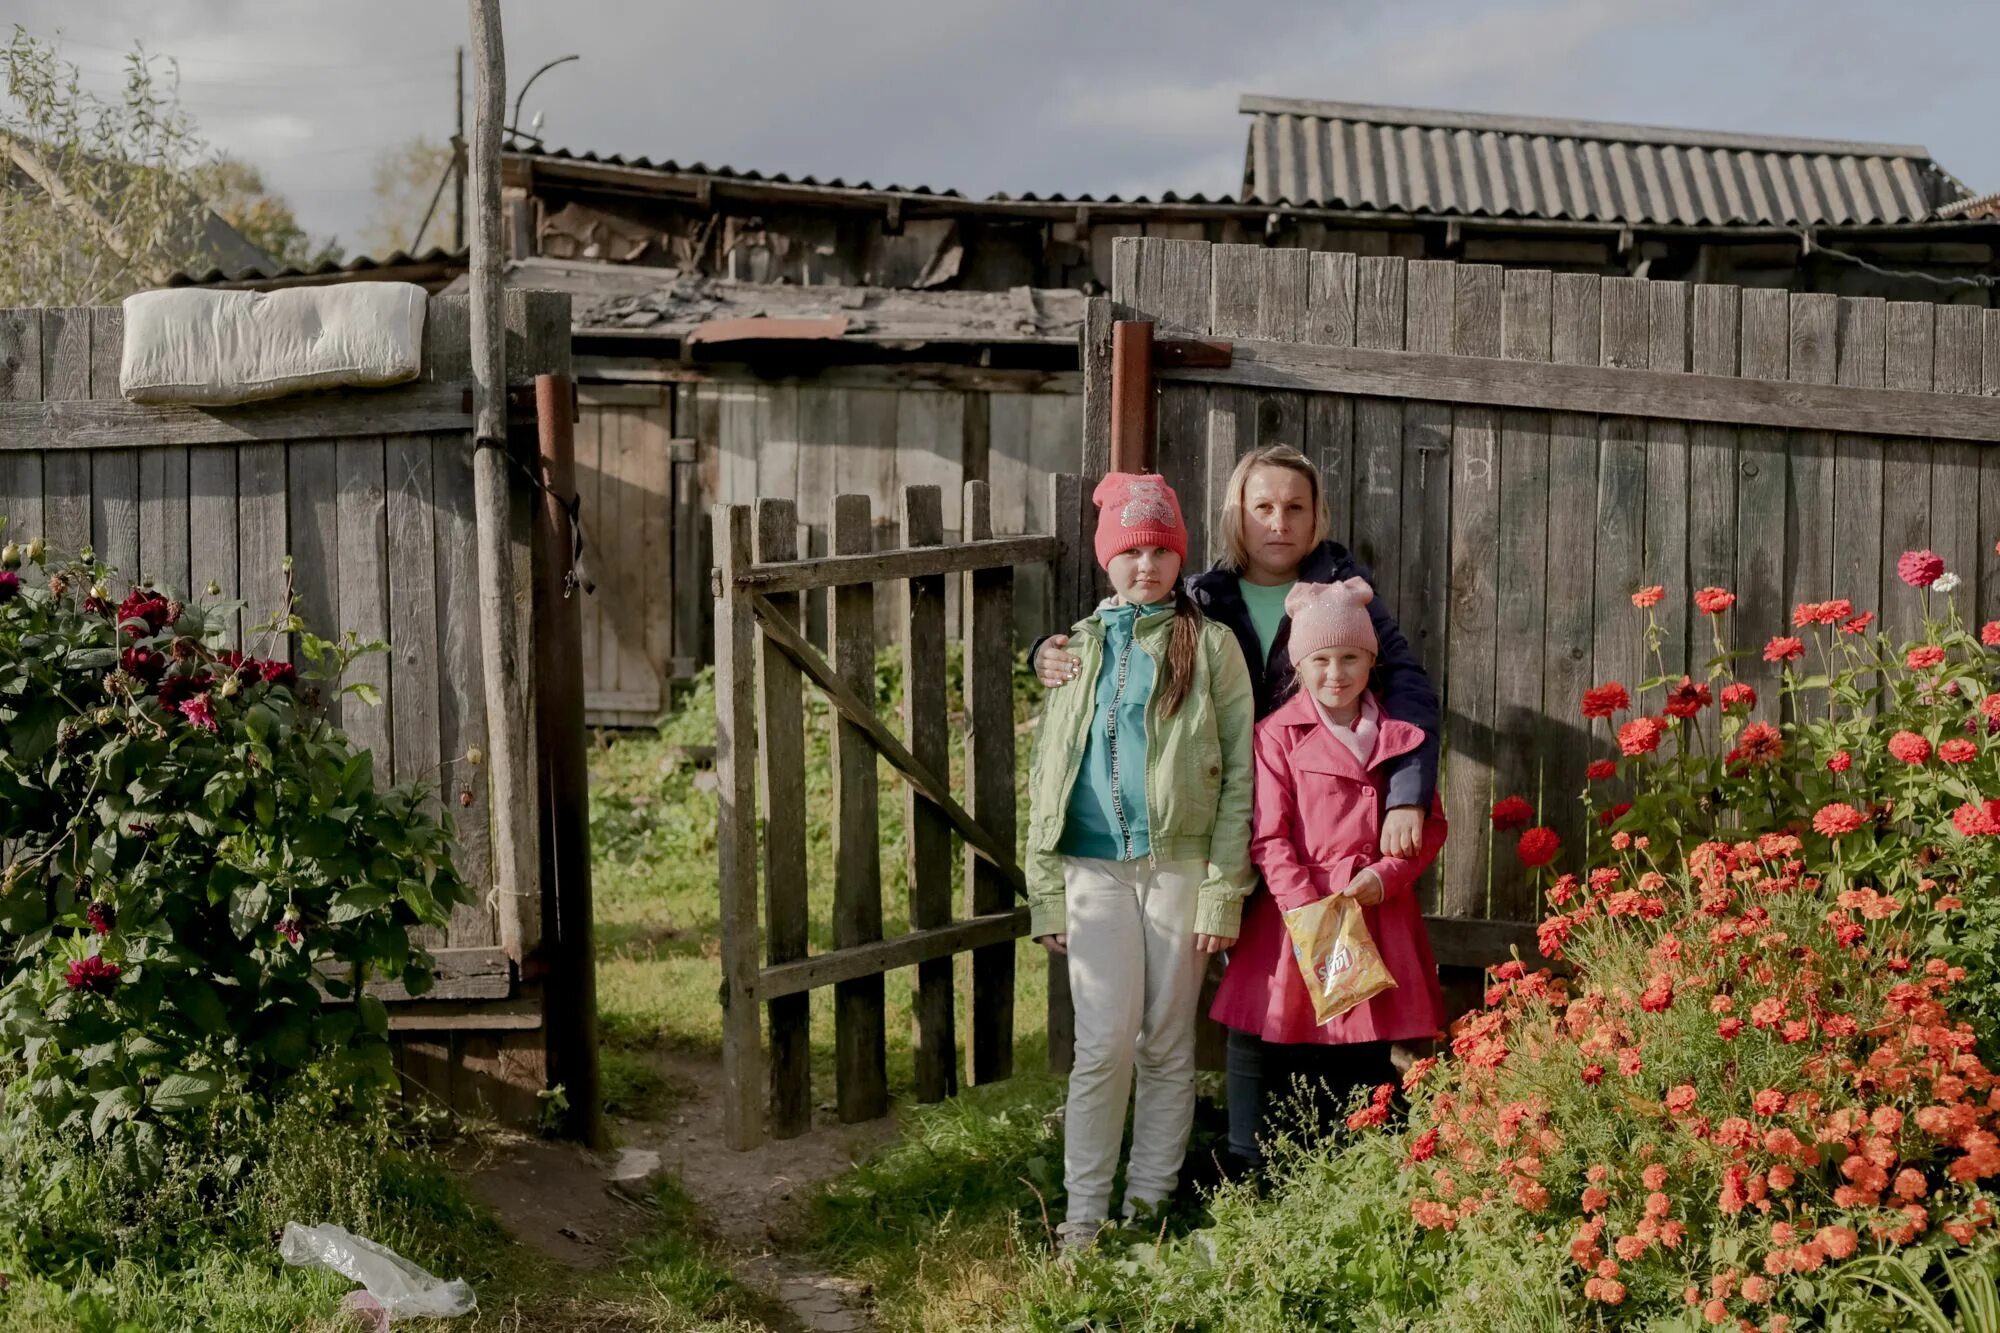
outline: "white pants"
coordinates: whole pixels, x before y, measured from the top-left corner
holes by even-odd
[[[1075,1013],[1075,1048],[1065,1116],[1065,1170],[1069,1227],[1105,1221],[1136,1067],[1136,1102],[1124,1210],[1129,1217],[1135,1204],[1160,1205],[1174,1192],[1191,1130],[1195,1100],[1194,1028],[1205,961],[1193,946],[1193,920],[1205,865],[1199,862],[1154,863],[1065,858],[1068,968]]]

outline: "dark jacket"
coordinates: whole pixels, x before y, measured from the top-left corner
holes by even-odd
[[[1372,683],[1390,717],[1422,729],[1423,745],[1384,764],[1388,807],[1409,806],[1429,810],[1437,784],[1441,730],[1440,701],[1435,687],[1397,623],[1378,597],[1368,604],[1379,647]],[[1281,620],[1267,661],[1259,665],[1260,646],[1236,573],[1217,567],[1188,580],[1190,594],[1208,617],[1228,627],[1235,635],[1251,671],[1259,720],[1274,711],[1292,692],[1296,678],[1288,649],[1290,617]],[[1329,540],[1322,543],[1300,563],[1300,582],[1329,583],[1356,576],[1372,581],[1368,570],[1355,561],[1343,545]]]

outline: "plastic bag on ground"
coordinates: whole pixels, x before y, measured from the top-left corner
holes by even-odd
[[[280,1241],[280,1255],[287,1264],[328,1269],[361,1284],[390,1320],[426,1317],[456,1317],[476,1309],[476,1296],[463,1280],[442,1280],[383,1246],[331,1223],[311,1227],[288,1221]]]
[[[1362,906],[1349,896],[1333,895],[1283,913],[1295,956],[1315,1008],[1316,1020],[1323,1024],[1396,985],[1366,927]]]

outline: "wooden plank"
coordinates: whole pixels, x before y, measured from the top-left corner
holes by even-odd
[[[39,402],[42,397],[42,313],[38,308],[0,310],[0,402]],[[4,533],[9,539],[30,540],[43,534],[43,465],[40,450],[0,452],[0,516],[8,519]]]
[[[1306,394],[1304,451],[1321,474],[1330,513],[1331,537],[1344,543],[1352,540],[1354,516],[1354,401],[1347,396],[1330,394]],[[1357,291],[1356,260],[1352,254],[1315,254],[1310,257],[1305,340],[1337,346],[1352,346],[1355,335],[1355,310]]]
[[[1952,604],[1962,609],[1978,606],[1981,553],[1978,542],[1981,445],[1941,440],[1933,444],[1931,531],[1930,546],[1945,560],[1947,570],[1960,576],[1965,586],[1948,595]],[[1981,308],[1943,304],[1936,308],[1933,390],[1940,393],[1979,395],[1982,371]],[[1933,598],[1933,615],[1942,619],[1945,607],[1943,600]]]
[[[1906,438],[1885,442],[1879,607],[1881,631],[1897,646],[1916,637],[1922,626],[1921,596],[1898,578],[1895,565],[1901,553],[1930,546],[1930,528],[1932,445],[1928,438]],[[1885,357],[1885,384],[1891,389],[1928,391],[1932,387],[1934,364],[1934,306],[1926,302],[1895,302],[1888,305]],[[1933,419],[1927,414],[1910,418],[1935,429]]]
[[[87,454],[58,448],[56,435],[45,427],[26,427],[16,437],[16,447],[43,449],[42,529],[50,544],[70,556],[91,545],[90,459]],[[0,423],[6,422],[8,413],[23,412],[42,422],[59,412],[58,404],[84,403],[90,396],[90,312],[88,308],[58,308],[42,312],[43,403],[0,403]],[[0,430],[0,442],[8,437]]]
[[[1532,968],[1544,964],[1538,950],[1536,928],[1531,924],[1494,920],[1460,919],[1431,916],[1424,921],[1435,959],[1441,968],[1489,968],[1517,955]]]
[[[714,494],[720,503],[750,503],[756,495],[758,428],[760,386],[730,385],[717,386],[719,436],[717,440],[719,470]]]
[[[672,661],[677,664],[675,674],[679,675],[678,663],[699,663],[705,658],[703,632],[710,619],[708,544],[701,539],[704,513],[699,492],[698,462],[691,460],[672,463],[672,505],[671,528],[673,600]]]
[[[1551,792],[1543,787],[1544,740],[1553,730],[1542,716],[1549,525],[1549,416],[1511,409],[1501,416],[1498,468],[1498,510],[1493,575],[1495,587],[1493,795],[1522,794],[1544,812],[1571,801],[1571,794]],[[1553,281],[1547,272],[1516,270],[1505,273],[1501,317],[1502,353],[1510,359],[1545,363],[1551,355]],[[1533,919],[1536,906],[1534,892],[1517,860],[1496,840],[1491,862],[1488,916],[1516,920]],[[1491,828],[1489,819],[1473,829]]]
[[[903,635],[904,720],[911,756],[939,775],[949,773],[949,740],[945,678],[944,577],[930,576],[906,581],[906,615]],[[913,1004],[915,1027],[913,1050],[916,1092],[919,1101],[936,1101],[957,1091],[952,967],[948,959],[919,963]],[[951,921],[951,822],[933,805],[921,800],[913,789],[906,789],[905,824],[908,849],[909,921],[914,930],[944,926]],[[934,546],[944,542],[942,499],[935,487],[909,487],[904,492],[903,539],[907,546]]]
[[[1689,428],[1685,422],[1655,419],[1645,424],[1646,472],[1641,585],[1664,584],[1674,593],[1654,612],[1664,632],[1659,654],[1668,672],[1700,674],[1699,665],[1707,656],[1705,627],[1692,627],[1688,590],[1690,502],[1689,487],[1690,447]],[[1686,371],[1689,364],[1689,289],[1685,283],[1654,281],[1648,284],[1648,364],[1652,370]]]
[[[1445,409],[1450,441],[1448,458],[1414,460],[1420,480],[1428,473],[1448,507],[1448,593],[1434,602],[1448,606],[1448,621],[1429,630],[1430,615],[1408,606],[1414,584],[1405,577],[1405,615],[1426,626],[1430,662],[1442,662],[1450,755],[1444,792],[1447,814],[1462,833],[1453,854],[1445,856],[1436,902],[1442,914],[1466,917],[1488,916],[1490,809],[1494,798],[1493,771],[1497,746],[1495,700],[1497,609],[1496,562],[1499,551],[1499,414],[1489,407]],[[1455,287],[1451,326],[1452,348],[1465,355],[1498,356],[1503,344],[1501,269],[1487,265],[1442,266]],[[1421,274],[1440,265],[1412,264],[1411,337],[1416,340]],[[1421,599],[1426,608],[1435,601],[1427,592]]]
[[[1834,478],[1832,490],[1833,566],[1830,595],[1852,599],[1859,611],[1874,610],[1881,582],[1884,442],[1880,437],[1841,433],[1834,438]],[[1853,387],[1880,388],[1884,383],[1886,344],[1886,303],[1878,298],[1841,298],[1837,313],[1837,383]]]
[[[1016,837],[1015,775],[1016,751],[1012,678],[1014,655],[1013,569],[1002,568],[964,574],[962,674],[964,682],[966,803],[971,814],[1001,846],[1014,846]],[[974,950],[971,960],[971,1035],[967,1050],[967,1083],[976,1085],[1010,1077],[1013,1070],[1015,949],[1011,940]],[[964,912],[969,919],[1013,908],[1012,887],[970,848],[963,856]],[[967,482],[963,503],[967,539],[980,539],[992,535],[991,502],[987,482]]]
[[[829,985],[842,986],[900,967],[946,964],[958,953],[1003,950],[1011,958],[1015,940],[1028,932],[1030,916],[1027,908],[1018,908],[912,931],[896,937],[817,955],[788,964],[765,968],[759,982],[758,995],[767,1000],[797,995]]]
[[[1452,544],[1452,493],[1455,467],[1453,409],[1426,399],[1415,392],[1403,406],[1400,507],[1402,528],[1396,600],[1390,604],[1416,651],[1442,685],[1446,677],[1450,652]],[[1498,352],[1498,276],[1461,292],[1456,264],[1434,261],[1411,261],[1407,273],[1408,294],[1406,344],[1414,353],[1453,351],[1459,320],[1457,304],[1460,295],[1483,302],[1491,296],[1490,321],[1483,311],[1472,320],[1483,339],[1490,330],[1493,351]],[[1493,413],[1475,408],[1468,420],[1490,475]]]
[[[192,578],[191,450],[180,445],[138,451],[139,537],[139,576],[186,599],[202,590],[207,580],[197,583]],[[204,534],[203,541],[211,543],[217,538]],[[234,472],[234,457],[229,459],[230,472]],[[201,446],[202,450],[215,450],[216,446]]]
[[[723,986],[723,1084],[725,1139],[733,1149],[748,1150],[763,1139],[767,1069],[756,997],[759,979],[757,860],[757,704],[754,678],[757,631],[747,597],[730,591],[735,573],[752,559],[752,511],[745,505],[717,505],[713,513],[714,557],[725,591],[715,608],[717,727],[715,769],[718,786],[718,878]]]
[[[230,448],[235,457],[234,526],[236,534],[237,595],[243,600],[242,631],[245,650],[280,659],[291,656],[287,641],[269,632],[253,636],[251,630],[281,621],[288,612],[286,562],[289,552],[289,456],[285,445],[252,445]],[[226,508],[218,502],[213,508],[220,518]]]
[[[615,488],[606,481],[607,462],[605,455],[607,437],[615,449],[617,426],[613,413],[603,408],[581,410],[573,433],[579,505],[583,514],[587,541],[597,549],[588,556],[608,594],[632,576],[629,558],[623,549],[615,507]],[[606,597],[587,598],[580,623],[580,656],[583,664],[586,695],[617,692],[618,657],[615,636],[609,622]],[[604,500],[608,491],[614,498],[609,506]]]
[[[771,367],[724,362],[687,366],[650,357],[576,356],[579,373],[612,382],[655,384],[679,390],[725,383],[782,382],[840,390],[859,389],[889,390],[920,389],[963,392],[1022,393],[1077,396],[1083,392],[1083,377],[1079,371],[1037,367],[982,366],[937,362]],[[1065,464],[1076,466],[1073,456]]]
[[[1549,472],[1542,687],[1542,713],[1550,721],[1544,753],[1542,819],[1571,847],[1582,847],[1585,828],[1577,797],[1584,790],[1586,765],[1605,751],[1577,714],[1582,694],[1592,685],[1593,585],[1580,571],[1595,560],[1598,456],[1596,418],[1576,413],[1552,413],[1549,419]],[[1595,364],[1601,352],[1601,279],[1594,275],[1561,274],[1553,279],[1550,354],[1556,363]]]
[[[644,671],[634,688],[644,691],[650,686],[656,694],[656,708],[667,703],[666,683],[669,679],[675,604],[682,596],[697,596],[706,590],[674,584],[672,577],[671,485],[672,481],[672,434],[670,410],[663,406],[636,409],[625,425],[634,438],[636,457],[632,483],[639,505],[638,530],[640,535],[643,637],[638,649]]]
[[[1787,451],[1788,490],[1785,533],[1786,604],[1824,600],[1832,595],[1832,570],[1836,531],[1833,525],[1834,446],[1832,433],[1821,431],[1795,431],[1789,439]],[[1837,375],[1838,297],[1823,293],[1793,293],[1790,299],[1789,377],[1795,382],[1833,384]]]
[[[141,580],[139,462],[136,450],[126,447],[93,451],[90,461],[92,542],[99,559],[129,581]],[[122,352],[123,313],[120,307],[94,307],[90,312],[91,398],[117,399],[119,363]]]
[[[1632,418],[1604,417],[1599,420],[1598,485],[1595,500],[1597,529],[1593,586],[1593,681],[1620,681],[1636,694],[1639,681],[1652,672],[1643,656],[1643,640],[1634,630],[1629,596],[1642,584],[1646,456],[1645,424]],[[1600,358],[1605,366],[1643,369],[1647,364],[1650,341],[1650,307],[1645,280],[1617,278],[1603,280]]]
[[[1784,544],[1787,486],[1786,438],[1782,429],[1761,428],[1741,430],[1738,442],[1737,605],[1731,614],[1736,624],[1774,627],[1789,623],[1789,607],[1785,602]],[[1747,288],[1741,295],[1740,369],[1745,379],[1785,380],[1789,373],[1789,297],[1784,291]],[[1757,690],[1762,710],[1775,719],[1779,672],[1777,666],[1763,662],[1761,651],[1738,661],[1737,674]]]
[[[1403,488],[1403,408],[1401,403],[1371,396],[1354,404],[1353,511],[1351,544],[1355,555],[1372,573],[1377,595],[1391,608],[1402,607],[1400,580],[1403,526],[1400,508]],[[1407,271],[1405,259],[1371,256],[1356,261],[1355,350],[1401,349],[1404,345]]]
[[[1669,600],[1688,608],[1691,589],[1712,586],[1734,588],[1736,576],[1737,429],[1724,425],[1697,422],[1689,430],[1688,490],[1688,547],[1682,583],[1669,586]],[[1689,363],[1694,373],[1715,376],[1737,375],[1740,315],[1739,288],[1706,284],[1694,288]],[[1739,615],[1735,622],[1752,636],[1763,628]],[[1703,723],[1708,734],[1716,734],[1712,716]],[[1749,644],[1739,629],[1737,647],[1762,646]]]
[[[385,641],[389,633],[384,444],[378,439],[341,441],[336,447],[338,491],[335,513],[339,576],[334,592],[335,615],[324,634],[355,632],[363,643]],[[386,704],[389,693],[389,663],[386,653],[369,653],[355,659],[340,680],[340,688],[359,683],[372,687],[380,703],[349,695],[340,701],[340,722],[356,748],[373,753],[378,779],[392,768],[390,716]]]
[[[1981,561],[1978,595],[1972,619],[1981,624],[2000,619],[2000,451],[1987,451],[1981,456],[1979,549]],[[1989,310],[1982,314],[1982,392],[1988,396],[2000,395],[2000,312]]]
[[[622,549],[630,568],[628,578],[629,596],[608,599],[619,646],[618,687],[628,692],[658,687],[659,677],[648,651],[652,599],[649,589],[657,584],[655,552],[648,549],[649,535],[657,542],[657,533],[649,532],[648,512],[658,491],[651,480],[658,462],[647,459],[649,447],[657,457],[664,452],[665,432],[649,432],[643,409],[623,408],[618,411],[618,448],[612,482],[617,494],[617,520]]]
[[[1052,573],[1054,626],[1067,627],[1088,615],[1088,576],[1083,567],[1092,562],[1086,538],[1087,489],[1079,475],[1055,472],[1048,479],[1050,515],[1059,548]],[[1048,1071],[1058,1075],[1068,1074],[1074,1063],[1074,1012],[1066,958],[1049,953],[1045,961],[1047,997]]]
[[[882,940],[883,919],[876,756],[867,735],[851,722],[836,715],[832,745],[834,796],[834,895],[832,934],[835,951],[855,949]],[[850,1124],[888,1113],[884,979],[879,971],[839,981],[835,990],[836,1100],[840,1120]],[[828,640],[832,666],[853,693],[871,699],[875,688],[875,621],[873,584],[840,586],[829,594]],[[836,555],[862,553],[873,548],[873,528],[867,496],[842,494],[833,501],[830,548]]]
[[[91,398],[89,365],[72,374],[61,360],[66,348],[84,346],[92,312],[89,308],[47,310],[43,327],[43,353],[47,376],[44,394],[62,391],[70,397],[45,397],[44,403],[0,402],[0,450],[43,449],[59,453],[134,448],[291,441],[360,435],[389,429],[397,433],[456,433],[469,427],[462,385],[422,383],[382,389],[333,391],[228,407],[131,402],[117,397]]]
[[[442,765],[438,782],[454,826],[459,874],[475,890],[475,902],[455,907],[448,932],[455,943],[497,945],[498,929],[494,903],[488,897],[494,888],[491,843],[491,805],[487,771],[464,758],[473,747],[488,747],[482,659],[477,620],[477,560],[470,436],[438,441],[432,456],[436,637],[439,668],[438,739]]]
[[[287,477],[288,499],[287,530],[297,611],[310,631],[323,637],[335,637],[340,633],[338,593],[340,578],[339,508],[340,490],[339,445],[331,440],[289,445]],[[327,717],[338,727],[344,715],[340,700],[329,692],[326,698]],[[292,658],[302,672],[311,666],[295,644]]]
[[[807,562],[755,563],[738,574],[735,586],[769,595],[844,584],[937,576],[1049,560],[1056,554],[1056,538],[1039,534],[960,542],[948,547],[896,549],[852,556],[831,556]]]
[[[1202,241],[1150,238],[1122,238],[1114,244],[1119,266],[1113,286],[1113,300],[1131,307],[1135,318],[1154,320],[1157,337],[1206,335],[1213,296],[1212,247]],[[1190,560],[1197,563],[1213,549],[1214,513],[1222,497],[1208,493],[1207,478],[1209,391],[1204,387],[1176,386],[1160,390],[1154,467],[1177,490],[1188,532]],[[1130,277],[1125,274],[1129,254]]]
[[[806,757],[801,676],[796,665],[760,634],[757,649],[760,800],[763,817],[763,863],[766,963],[776,965],[803,959],[808,951],[808,872],[806,852]],[[770,1093],[768,1126],[773,1138],[793,1138],[812,1127],[810,1009],[804,997],[788,997],[768,1002]],[[789,499],[759,498],[756,507],[755,558],[761,562],[792,560],[798,553],[796,506]],[[798,626],[802,600],[794,594],[778,596],[770,605]]]
[[[436,539],[434,516],[433,439],[421,436],[397,436],[385,440],[386,536],[390,658],[389,714],[392,745],[388,770],[395,782],[435,782],[442,758],[439,717],[440,691]]]
[[[1084,413],[1080,455],[1068,459],[1061,470],[1078,469],[1082,475],[1101,476],[1110,466],[1110,376],[1113,321],[1118,317],[1110,297],[1099,296],[1086,301],[1079,348]],[[1105,256],[1107,267],[1100,271],[1100,280],[1110,279],[1109,254]]]
[[[1226,485],[1240,455],[1255,446],[1259,395],[1255,389],[1219,387],[1206,393],[1206,428],[1199,467],[1186,475],[1198,476],[1199,494],[1210,497],[1202,512],[1208,518],[1206,546],[1189,545],[1190,563],[1197,568],[1214,565],[1224,559],[1222,511],[1227,499]],[[1217,245],[1211,249],[1211,284],[1206,324],[1208,333],[1222,338],[1259,337],[1258,323],[1263,246]],[[1182,403],[1189,390],[1176,388],[1164,395]],[[1175,482],[1186,511],[1190,495]]]
[[[1843,430],[1892,436],[1908,432],[1911,419],[1922,419],[1933,438],[2000,443],[2000,403],[1985,398],[1887,389],[1864,391],[1836,387],[1604,367],[1516,366],[1498,359],[1434,355],[1388,355],[1364,346],[1352,349],[1234,339],[1231,366],[1220,370],[1166,365],[1157,372],[1165,390],[1183,384],[1299,390],[1393,397],[1407,395],[1419,384],[1428,398],[1445,403],[1576,411],[1633,417],[1671,416],[1684,420],[1785,429]]]

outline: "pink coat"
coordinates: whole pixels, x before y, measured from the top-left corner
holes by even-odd
[[[1425,734],[1414,725],[1382,717],[1373,754],[1365,766],[1327,728],[1310,696],[1301,690],[1258,725],[1254,741],[1255,779],[1251,855],[1263,881],[1249,897],[1240,938],[1232,948],[1210,1015],[1228,1027],[1280,1043],[1344,1044],[1429,1038],[1444,1027],[1445,1006],[1414,885],[1444,843],[1448,826],[1435,800],[1415,859],[1385,858],[1377,854],[1386,785],[1381,765],[1420,746]],[[1318,1024],[1280,913],[1342,890],[1361,869],[1374,869],[1386,889],[1382,903],[1364,909],[1366,925],[1398,986],[1322,1025]]]

